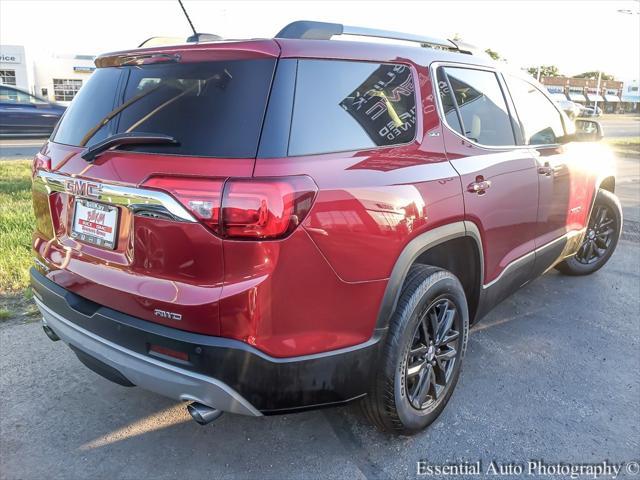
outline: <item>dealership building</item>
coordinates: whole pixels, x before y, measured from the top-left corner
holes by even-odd
[[[626,81],[606,80],[601,80],[599,87],[597,79],[575,78],[558,76],[556,77],[542,77],[541,82],[547,89],[552,98],[556,100],[569,100],[587,106],[592,106],[596,103],[605,113],[621,113],[640,112],[640,94],[638,90],[638,79],[631,79]]]
[[[24,46],[10,45],[0,45],[0,84],[11,85],[51,101],[66,105],[70,102],[83,84],[94,70],[94,55],[71,54],[44,54],[32,55],[25,51]]]

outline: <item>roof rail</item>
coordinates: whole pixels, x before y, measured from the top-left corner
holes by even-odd
[[[284,27],[276,36],[275,38],[329,40],[334,36],[341,35],[361,36],[400,40],[418,43],[422,45],[433,46],[468,54],[473,54],[475,47],[452,40],[384,30],[375,29],[363,27],[347,26],[342,24],[311,21],[295,21]]]

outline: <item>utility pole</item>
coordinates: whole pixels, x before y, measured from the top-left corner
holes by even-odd
[[[598,77],[596,91],[596,95],[594,105],[594,116],[597,112],[598,96],[600,94],[601,76],[601,71],[598,71]]]
[[[540,81],[541,73],[541,67],[539,64],[537,71],[537,79],[538,83]]]

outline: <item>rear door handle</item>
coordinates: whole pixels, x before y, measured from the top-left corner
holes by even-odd
[[[475,193],[478,195],[484,195],[487,189],[491,187],[492,183],[490,180],[485,180],[483,176],[477,176],[475,181],[468,185],[467,190],[468,192]]]
[[[538,173],[542,175],[549,176],[550,176],[554,173],[555,169],[547,162],[545,162],[544,166],[538,167]]]

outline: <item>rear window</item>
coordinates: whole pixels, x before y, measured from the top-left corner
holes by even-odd
[[[404,65],[325,60],[299,60],[298,65],[293,114],[289,145],[289,155],[300,155],[364,149],[408,143],[415,138],[416,106],[413,77],[410,67]]]
[[[170,135],[178,141],[179,145],[137,145],[118,148],[153,153],[219,157],[255,157],[275,64],[275,59],[253,59],[199,63],[178,63],[120,67],[99,68],[82,88],[68,109],[53,136],[54,142],[78,146],[90,146],[115,133],[140,132]]]

